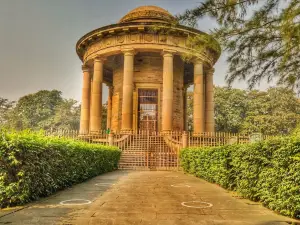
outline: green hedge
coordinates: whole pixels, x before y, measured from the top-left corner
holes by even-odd
[[[57,191],[73,184],[78,183],[105,172],[116,170],[121,151],[115,147],[111,147],[95,144],[90,144],[83,142],[67,139],[55,137],[46,137],[39,133],[34,133],[27,131],[16,133],[11,133],[0,131],[0,207],[12,206],[26,203],[51,194]]]
[[[193,174],[210,182],[216,183],[227,189],[236,191],[245,197],[255,201],[260,201],[267,207],[282,214],[300,219],[300,137],[290,137],[288,138],[278,138],[267,141],[243,145],[232,145],[208,148],[187,148],[182,150],[180,154],[181,164],[184,170],[189,173]]]

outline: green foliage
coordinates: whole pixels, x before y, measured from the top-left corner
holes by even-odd
[[[10,113],[12,110],[14,102],[12,102],[7,99],[5,99],[0,97],[0,127],[4,127],[8,125],[9,121],[9,117]]]
[[[214,148],[193,148],[183,149],[180,153],[181,166],[183,167],[186,172],[196,175],[197,177],[201,177],[211,182],[217,183],[227,188],[231,185],[229,173],[230,171],[230,167],[228,157],[229,149],[222,147],[218,147]]]
[[[215,19],[219,26],[211,33],[221,44],[228,53],[229,70],[225,80],[230,84],[237,80],[246,80],[251,89],[263,79],[269,81],[274,80],[278,82],[276,83],[299,88],[300,82],[300,25],[299,21],[300,9],[300,0],[270,0],[266,1],[250,0],[206,0],[194,9],[188,10],[183,14],[178,16],[179,23],[194,27],[197,23],[197,20],[204,16],[209,16]]]
[[[300,136],[295,135],[291,137],[271,139],[267,141],[243,145],[232,145],[209,148],[187,148],[182,150],[180,154],[181,164],[184,170],[189,173],[193,174],[210,182],[217,183],[223,187],[237,192],[243,196],[252,200],[261,202],[267,207],[284,215],[300,219]]]
[[[80,122],[80,107],[81,106],[77,105],[77,101],[73,99],[64,99],[55,107],[54,111],[54,115],[48,119],[51,128],[61,129],[70,130],[78,130]],[[45,127],[42,128],[45,129]]]
[[[187,92],[187,107],[186,105],[187,109],[186,111],[187,115],[186,118],[188,127],[188,131],[192,131],[193,129],[193,92]]]
[[[241,131],[241,127],[245,118],[248,107],[248,99],[247,92],[244,90],[236,89],[232,89],[224,87],[215,87],[214,91],[215,107],[215,116],[216,130],[224,132],[232,132],[236,133]]]
[[[42,90],[35,93],[24,96],[20,98],[14,107],[13,102],[9,102],[8,100],[0,98],[0,127],[18,130],[22,130],[27,129],[36,130],[45,129],[43,130],[52,129],[57,129],[78,130],[80,121],[80,105],[78,105],[77,101],[73,99],[64,99],[60,91],[54,90],[50,91],[46,90]]]
[[[298,124],[300,117],[300,104],[294,92],[288,89],[282,88],[276,87],[278,88],[269,88],[266,92],[260,91],[250,91],[247,96],[248,105],[244,122],[243,122],[241,130],[243,132],[259,132],[267,135],[288,134],[292,132]]]
[[[214,37],[205,33],[201,32],[199,33],[189,33],[187,37],[186,44],[190,50],[189,52],[183,53],[180,55],[182,60],[185,62],[191,62],[193,58],[194,58],[196,54],[199,54],[199,52],[210,52],[214,54],[219,57],[221,53],[221,48],[219,44],[215,39]],[[163,35],[173,35],[177,34],[180,35],[181,33],[182,26],[179,24],[177,20],[174,20],[167,24],[165,23],[157,23],[154,25],[149,26],[151,27],[147,27],[147,30],[152,33]]]
[[[44,128],[46,129],[50,127],[51,119],[55,114],[55,109],[58,105],[62,103],[63,100],[61,96],[61,92],[56,90],[51,91],[43,90],[36,93],[27,95],[20,98],[17,103],[13,113],[13,119],[14,123],[11,127],[20,130],[29,128],[38,130]]]
[[[216,130],[221,132],[248,133],[254,133],[258,132],[267,135],[283,135],[290,134],[296,127],[300,119],[300,103],[294,92],[288,89],[279,87],[275,88],[271,88],[266,91],[256,91],[258,90],[248,91],[224,87],[215,87],[214,91],[215,109],[215,116]],[[193,118],[193,112],[192,108],[193,100],[193,94],[188,92],[188,98],[187,102],[188,106],[188,120],[189,124],[192,124]]]
[[[46,130],[54,129],[71,130],[78,130],[80,123],[80,106],[76,100],[72,99],[64,99],[61,92],[56,90],[49,91],[47,90],[43,90],[22,97],[17,101],[16,105],[8,100],[0,97],[0,128],[5,128],[17,130],[31,129],[36,131],[41,129]],[[107,103],[104,103],[102,109],[102,124],[101,126],[102,130],[106,130],[107,107]]]
[[[115,147],[105,146],[55,137],[47,137],[40,133],[35,133],[27,131],[16,133],[9,133],[1,130],[0,135],[0,207],[3,207],[23,204],[41,197],[47,196],[59,190],[103,173],[117,169],[117,165],[121,152]]]
[[[102,121],[101,128],[102,130],[106,130],[107,128],[107,107],[108,103],[107,102],[103,104],[102,107]]]

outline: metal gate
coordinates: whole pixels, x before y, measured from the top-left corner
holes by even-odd
[[[124,169],[147,170],[178,170],[178,153],[179,149],[173,147],[166,141],[167,135],[156,132],[152,132],[146,131],[144,132],[140,132],[136,134],[132,134],[127,137],[127,140],[124,145],[120,147],[122,149],[122,153],[121,158],[119,164],[119,169]]]
[[[139,89],[138,92],[138,129],[140,130],[153,132],[157,131],[158,117],[158,89]]]

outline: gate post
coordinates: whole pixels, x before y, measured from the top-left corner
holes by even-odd
[[[149,135],[149,131],[148,129],[146,134],[147,136],[147,158],[146,156],[147,163],[146,164],[148,170],[149,168],[149,143],[150,139]]]
[[[184,148],[188,147],[188,135],[185,131],[182,135],[182,148]]]
[[[109,133],[108,138],[109,146],[113,146],[114,142],[114,134],[113,133]]]

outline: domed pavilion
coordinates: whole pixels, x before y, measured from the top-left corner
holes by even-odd
[[[88,133],[101,131],[102,115],[102,101],[103,83],[107,85],[109,90],[107,112],[107,128],[114,132],[135,132],[139,130],[156,131],[187,131],[187,102],[186,92],[189,86],[193,85],[194,89],[193,96],[193,115],[194,133],[214,132],[213,68],[220,54],[219,44],[208,35],[198,30],[177,24],[174,16],[164,9],[154,6],[142,6],[131,11],[122,18],[118,23],[102,27],[92,31],[83,36],[76,44],[76,50],[79,57],[82,61],[83,78],[82,99],[80,123],[80,133]],[[208,45],[206,40],[211,40],[215,45]]]

